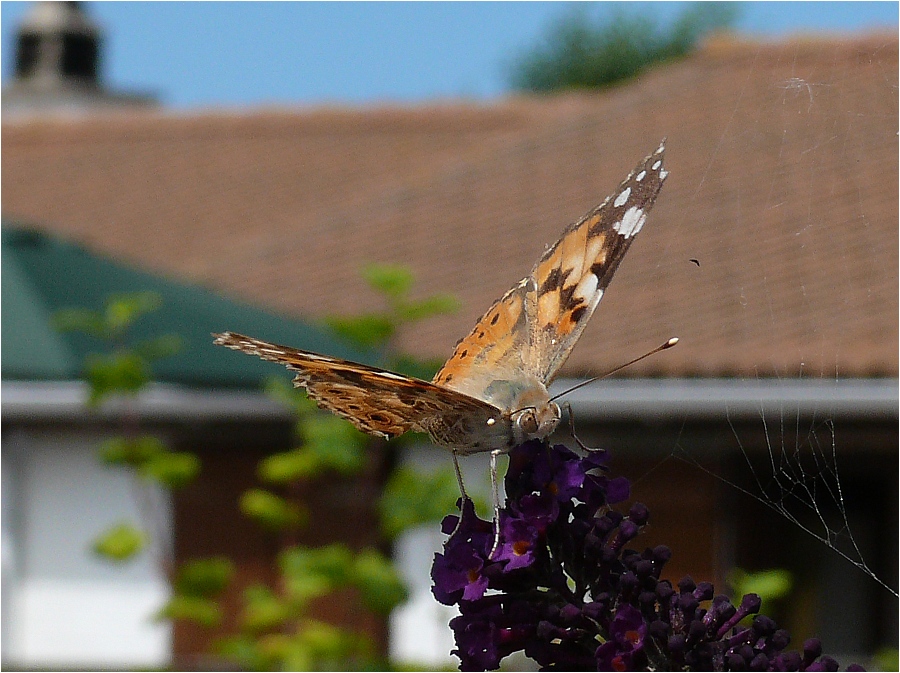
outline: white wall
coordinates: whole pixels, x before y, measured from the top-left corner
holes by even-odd
[[[455,646],[449,621],[459,613],[456,608],[442,605],[436,601],[431,591],[432,581],[430,575],[434,554],[441,551],[445,536],[441,533],[439,525],[435,523],[406,531],[394,544],[394,559],[410,591],[409,600],[392,612],[390,619],[390,657],[396,662],[435,668],[442,667],[456,668],[460,661],[449,653]],[[490,499],[490,466],[488,454],[460,457],[460,464],[467,492]],[[452,471],[452,458],[449,452],[429,445],[408,448],[401,459],[406,464],[413,463],[416,469],[427,473],[439,467]],[[500,473],[505,472],[505,463]]]
[[[3,432],[2,552],[2,665],[34,668],[161,667],[170,660],[171,630],[168,624],[155,624],[151,618],[168,597],[168,586],[159,568],[146,553],[133,562],[117,565],[95,556],[90,549],[92,540],[111,525],[123,521],[139,521],[134,484],[126,469],[105,467],[97,460],[97,448],[102,436],[74,430],[25,430],[7,426]],[[171,504],[162,490],[152,493],[162,512],[163,545],[171,546]]]

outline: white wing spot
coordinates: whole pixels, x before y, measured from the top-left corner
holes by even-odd
[[[662,163],[661,160],[657,160],[651,167],[654,171],[655,170],[659,169]]]
[[[408,377],[390,372],[386,371],[379,372],[381,377],[401,381],[409,381]]]
[[[597,289],[598,283],[598,277],[592,273],[588,273],[577,285],[574,291],[574,296],[580,299],[592,298]]]
[[[620,207],[625,204],[630,196],[632,188],[628,187],[619,194],[616,198],[613,204],[616,207]]]
[[[641,172],[637,174],[636,179],[637,182],[641,182],[644,178],[646,176],[646,172],[647,171],[643,170]]]
[[[621,220],[613,225],[613,229],[626,238],[636,235],[641,229],[646,218],[643,210],[635,206],[628,209],[624,214]]]
[[[335,359],[330,357],[317,355],[312,353],[305,353],[304,357],[310,360],[316,361],[331,362],[335,362]],[[279,351],[270,351],[277,354],[281,353]]]
[[[496,419],[492,418],[488,418],[486,422],[487,425],[490,426],[494,425],[496,423]]]
[[[661,180],[665,180],[665,179],[668,175],[668,171],[665,170],[661,170],[659,174]]]

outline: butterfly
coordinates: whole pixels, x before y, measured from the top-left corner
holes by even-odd
[[[362,364],[266,342],[231,332],[213,335],[217,344],[281,364],[295,372],[294,385],[303,388],[318,405],[346,419],[363,432],[388,439],[409,431],[423,432],[457,456],[490,451],[494,456],[530,439],[545,439],[560,423],[561,409],[549,396],[548,387],[574,347],[630,245],[641,230],[666,177],[663,166],[665,139],[657,150],[643,160],[605,201],[564,230],[559,240],[542,255],[529,274],[492,305],[467,336],[459,341],[451,357],[430,382]]]

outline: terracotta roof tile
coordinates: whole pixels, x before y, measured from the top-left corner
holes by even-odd
[[[423,356],[445,356],[490,302],[525,274],[562,228],[612,191],[637,161],[667,135],[670,177],[640,240],[632,249],[568,365],[568,373],[600,372],[675,334],[684,340],[678,348],[636,367],[630,374],[829,376],[897,374],[897,60],[897,37],[874,36],[855,40],[802,40],[778,44],[715,41],[692,59],[652,71],[631,84],[601,94],[510,100],[487,106],[458,104],[402,109],[332,109],[106,117],[83,121],[46,120],[3,125],[3,215],[30,220],[146,267],[192,278],[270,307],[306,315],[367,310],[375,299],[358,278],[358,268],[367,261],[402,262],[417,271],[420,292],[455,291],[465,303],[461,314],[430,322],[410,332],[401,344]]]

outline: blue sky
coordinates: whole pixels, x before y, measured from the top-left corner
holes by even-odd
[[[568,3],[538,2],[421,3],[165,2],[85,2],[86,12],[106,30],[104,81],[117,89],[156,93],[165,104],[177,108],[279,104],[368,104],[389,101],[413,102],[454,97],[488,99],[508,92],[508,66],[515,55],[536,42],[555,18],[569,10]],[[898,3],[889,2],[742,3],[738,31],[770,38],[800,32],[856,32],[876,28],[898,30]],[[12,69],[15,28],[31,2],[0,2],[3,81],[7,81]],[[619,4],[618,9],[650,15],[663,24],[683,10],[686,3],[640,2]],[[600,17],[616,10],[615,3],[590,4],[589,12]]]

